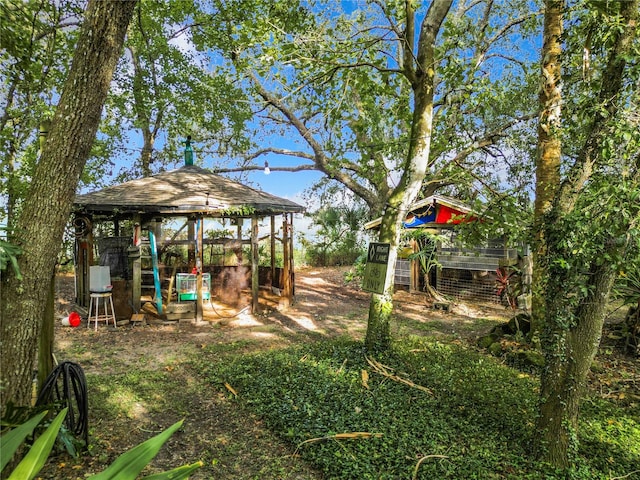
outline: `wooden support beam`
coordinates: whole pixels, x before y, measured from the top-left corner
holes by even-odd
[[[132,302],[135,312],[133,313],[138,313],[141,308],[142,282],[141,255],[140,251],[141,237],[141,228],[139,215],[133,218],[134,224],[133,240],[132,241],[133,245],[129,253],[132,263]]]
[[[195,266],[196,261],[195,246],[195,223],[193,218],[189,218],[187,224],[188,222],[188,243],[187,250],[188,248],[187,257],[187,263],[190,272]]]
[[[290,240],[290,228],[288,220],[288,216],[285,212],[283,215],[283,236],[282,240],[283,246],[283,270],[282,275],[283,279],[282,290],[282,295],[280,303],[280,307],[286,309],[291,305],[292,295],[291,273]]]
[[[276,280],[276,243],[275,216],[271,214],[270,220],[271,224],[270,247],[270,256],[271,276],[271,280],[272,286],[275,286]]]
[[[197,275],[196,280],[196,290],[197,294],[196,307],[196,323],[203,322],[203,278],[202,274],[204,253],[203,248],[204,219],[202,216],[197,219],[196,234],[196,242],[195,246]]]
[[[237,222],[237,239],[240,243],[240,247],[238,251],[236,252],[237,258],[236,257],[237,263],[238,267],[239,266],[243,264],[243,254],[241,246],[242,244],[242,229],[243,219],[238,217]]]
[[[260,312],[259,301],[259,263],[258,228],[258,218],[254,216],[251,219],[251,275],[252,297],[252,313],[256,314]]]

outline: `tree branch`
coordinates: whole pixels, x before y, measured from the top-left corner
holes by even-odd
[[[560,193],[557,198],[558,206],[563,212],[568,212],[573,209],[579,193],[591,176],[594,168],[601,157],[600,150],[601,138],[608,124],[607,119],[613,118],[619,110],[618,100],[623,87],[624,70],[627,64],[625,57],[631,48],[638,20],[639,0],[631,0],[621,3],[621,10],[620,14],[625,23],[624,29],[619,32],[611,49],[605,70],[602,75],[604,79],[596,103],[604,107],[596,110],[588,130],[585,142],[578,156],[577,160],[572,166],[567,177],[561,184]]]
[[[269,166],[270,171],[272,172],[276,171],[287,172],[314,171],[318,170],[316,166],[311,164],[303,164],[301,165],[287,167]],[[228,168],[212,169],[213,172],[217,174],[222,173],[231,173],[251,171],[260,171],[264,170],[265,166],[253,165],[248,165],[244,166],[236,167],[232,168]]]
[[[371,206],[376,205],[378,198],[376,192],[371,191],[359,183],[351,176],[336,168],[332,167],[330,160],[326,155],[322,146],[314,137],[310,129],[278,98],[266,89],[252,70],[248,74],[256,87],[260,96],[266,102],[281,113],[287,120],[290,125],[297,131],[311,148],[313,152],[313,160],[318,170],[324,173],[330,178],[336,180],[344,185],[360,197]]]

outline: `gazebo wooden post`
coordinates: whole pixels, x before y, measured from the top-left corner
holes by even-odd
[[[197,254],[196,263],[197,268],[196,287],[197,294],[196,309],[196,323],[203,322],[203,276],[202,274],[204,253],[203,252],[203,245],[204,217],[200,216],[197,220],[198,223],[196,243],[196,250]]]
[[[84,292],[86,287],[85,282],[87,265],[86,264],[86,249],[84,248],[85,242],[84,236],[78,228],[76,228],[75,235],[76,236],[75,241],[77,250],[76,265],[75,264],[76,272],[75,284],[76,292],[76,297],[75,302],[79,305],[84,305]]]
[[[290,228],[288,220],[288,214],[284,213],[283,216],[283,235],[282,239],[283,247],[283,269],[282,276],[283,280],[282,291],[282,299],[280,303],[281,307],[286,308],[290,307],[292,296],[291,273],[290,242]]]
[[[276,239],[275,220],[275,216],[271,214],[270,219],[271,226],[270,245],[270,255],[271,277],[271,287],[276,286]]]
[[[135,312],[133,313],[139,313],[141,308],[142,284],[142,274],[140,249],[141,239],[141,220],[139,215],[135,215],[133,218],[134,228],[132,253],[130,256],[132,259],[132,302]]]
[[[421,268],[419,262],[414,259],[410,261],[410,283],[409,288],[410,292],[415,292],[420,290],[420,282]],[[412,239],[410,242],[410,245],[414,254],[419,251],[419,246],[416,240]]]
[[[239,254],[236,255],[237,265],[241,266],[243,262],[242,241],[242,233],[243,219],[238,217],[237,222],[237,233],[236,237],[240,246],[239,250]]]
[[[294,252],[294,231],[293,222],[294,214],[290,212],[289,217],[289,254],[290,260],[289,264],[290,270],[289,276],[290,280],[290,303],[293,304],[295,300],[295,275]]]
[[[77,264],[78,270],[76,280],[76,302],[79,306],[88,307],[89,303],[89,292],[90,294],[89,276],[90,266],[93,265],[93,223],[91,218],[87,217],[87,221],[86,230],[81,227],[76,229],[78,253]]]
[[[187,257],[187,263],[190,272],[195,265],[195,231],[194,218],[189,217],[187,221],[188,225],[188,234]]]
[[[251,279],[252,301],[252,313],[255,314],[259,313],[259,259],[258,236],[258,217],[252,215],[251,220]]]

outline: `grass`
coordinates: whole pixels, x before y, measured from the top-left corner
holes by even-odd
[[[241,409],[252,412],[304,459],[331,479],[458,478],[555,478],[553,472],[531,461],[526,448],[532,441],[538,385],[536,379],[466,347],[413,337],[396,343],[390,355],[376,360],[391,368],[396,375],[430,389],[432,394],[376,373],[367,362],[361,343],[347,338],[247,356],[229,356],[225,362],[207,361],[208,351],[192,365]],[[603,400],[587,401],[582,417],[580,432],[583,440],[574,469],[574,478],[609,478],[626,475],[640,466],[640,411],[639,407],[624,408]],[[375,435],[341,439],[335,434],[366,432]],[[226,382],[238,393],[237,398],[224,387]]]

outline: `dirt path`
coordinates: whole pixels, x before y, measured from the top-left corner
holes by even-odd
[[[266,347],[283,346],[323,336],[335,337],[342,334],[361,339],[365,332],[370,295],[353,284],[344,283],[344,274],[349,268],[305,268],[296,272],[296,303],[286,310],[279,310],[273,298],[264,302],[262,313],[255,316],[242,309],[209,308],[206,313],[207,321],[197,325],[175,322],[166,325],[126,326],[114,329],[100,325],[97,332],[83,324],[80,328],[63,327],[60,322],[56,322],[56,346],[61,358],[72,350],[74,359],[91,372],[94,365],[99,363],[96,373],[104,373],[106,364],[115,371],[126,369],[128,365],[138,364],[145,358],[155,358],[160,365],[168,357],[179,358],[189,354],[189,350],[205,344],[244,342],[251,341]],[[453,305],[451,313],[433,309],[422,295],[399,291],[394,295],[397,321],[394,325],[395,334],[429,334],[473,338],[493,324],[508,319],[509,312],[499,305],[492,304],[472,305]],[[60,275],[57,285],[57,313],[61,318],[73,308],[73,277]]]

